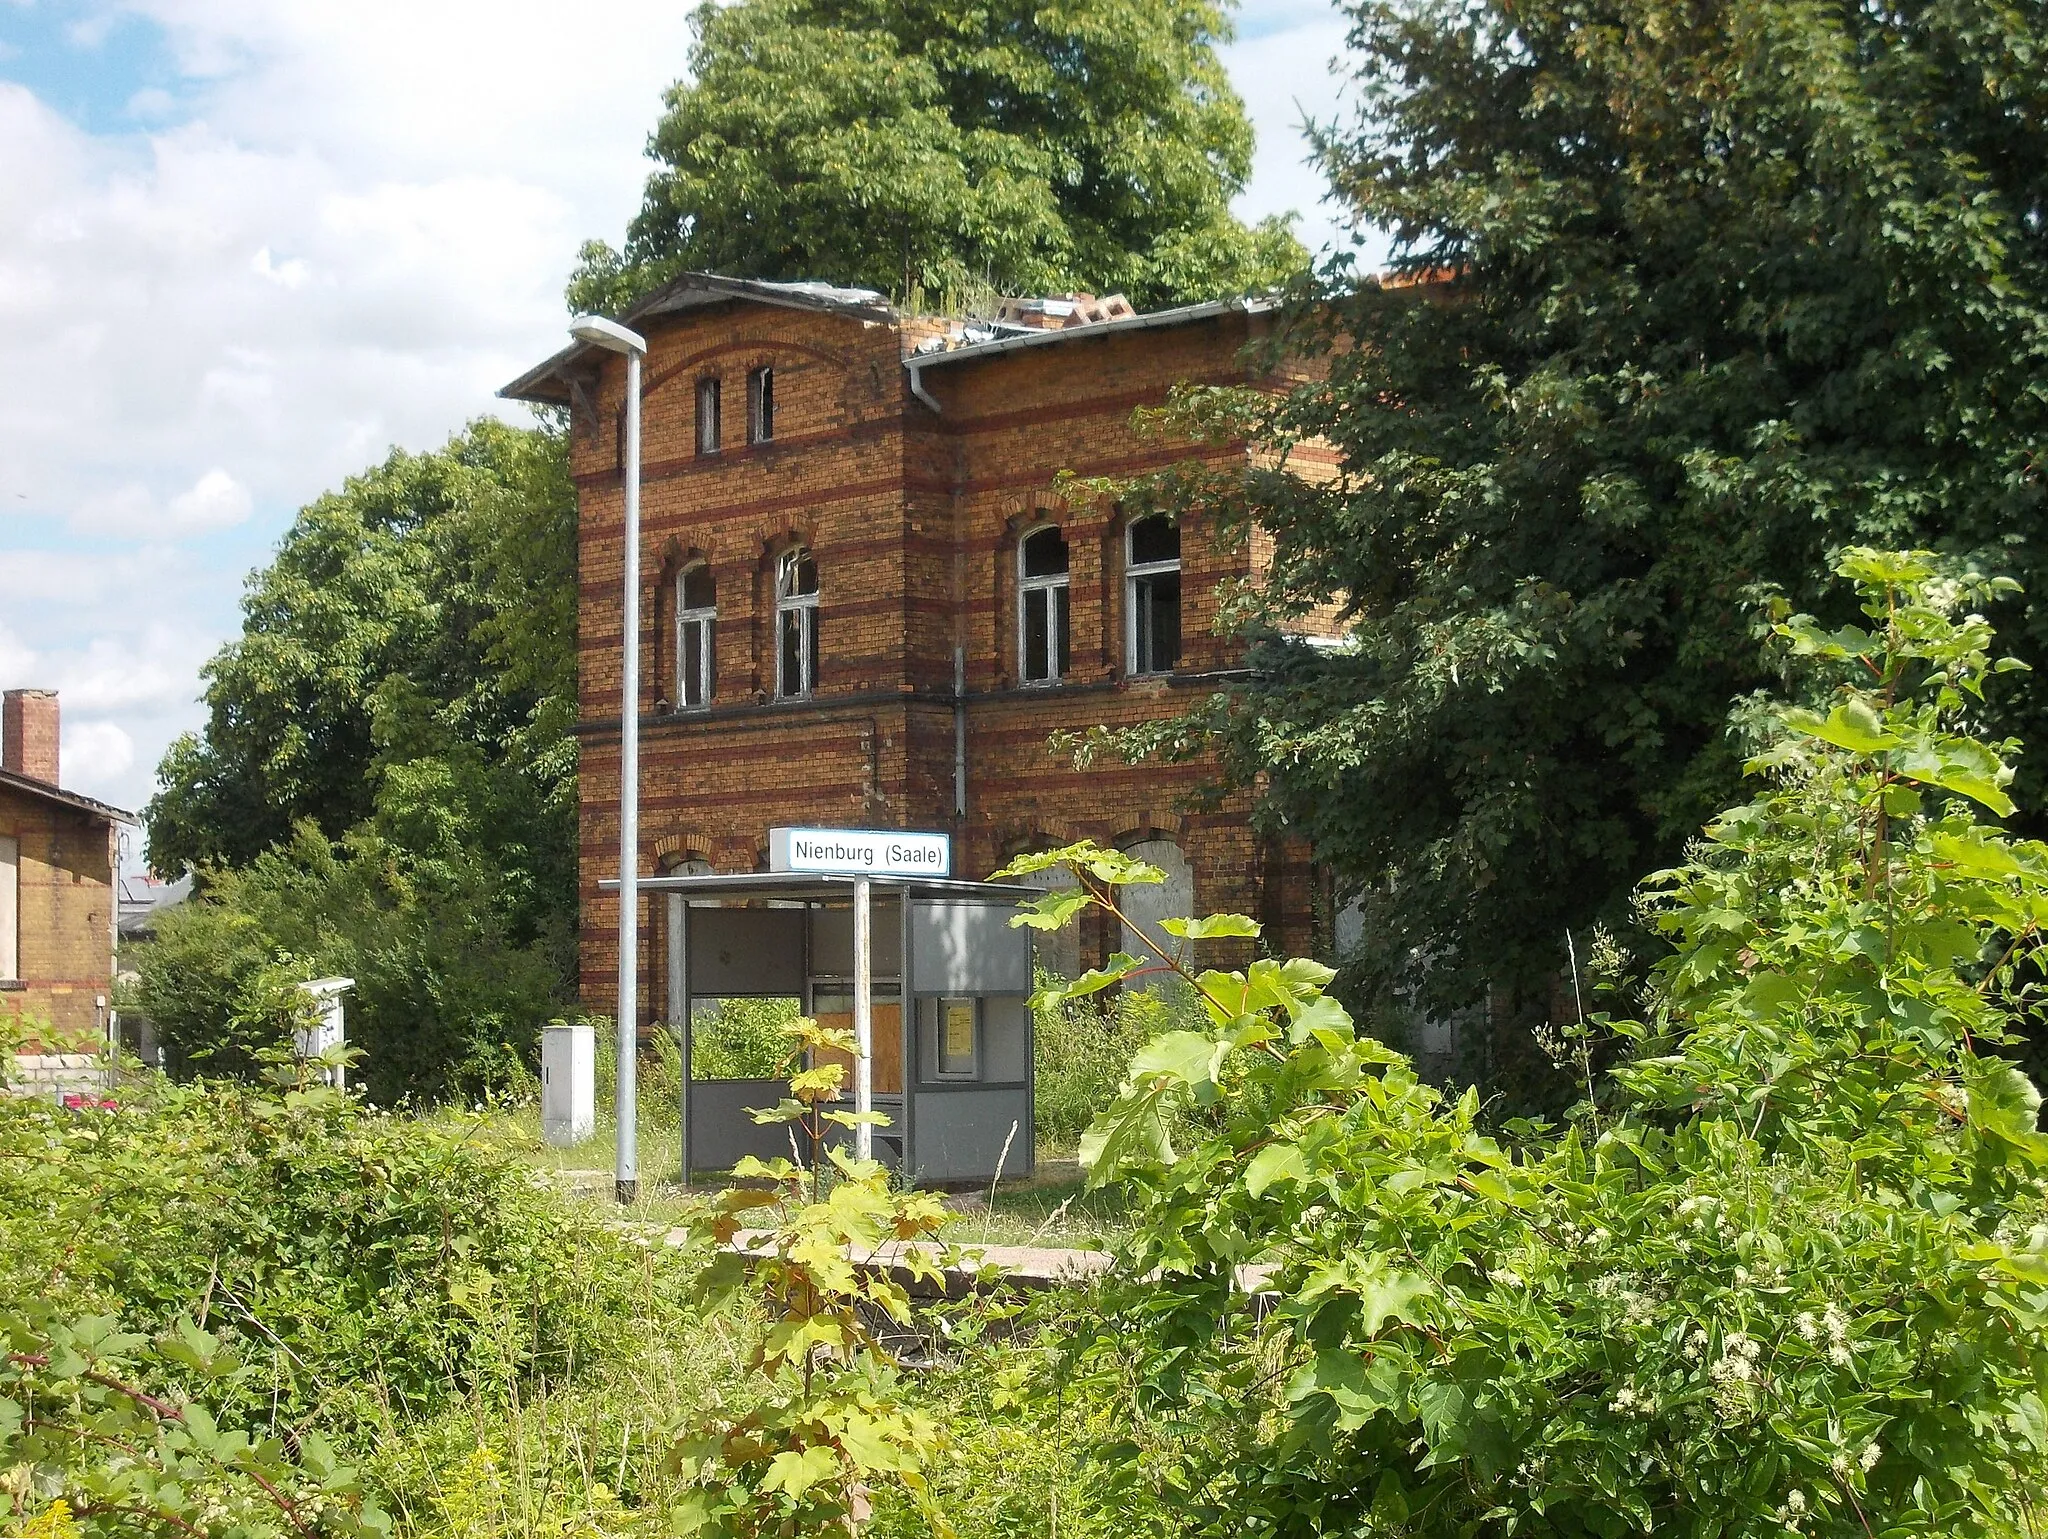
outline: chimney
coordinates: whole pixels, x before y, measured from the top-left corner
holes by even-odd
[[[55,786],[59,783],[59,703],[56,691],[21,688],[7,690],[0,698],[0,768]]]

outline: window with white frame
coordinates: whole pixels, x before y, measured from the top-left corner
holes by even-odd
[[[700,708],[708,705],[714,693],[716,673],[716,627],[717,615],[715,581],[708,563],[699,561],[679,573],[676,582],[676,704],[679,709]]]
[[[1070,654],[1069,582],[1069,549],[1060,529],[1048,526],[1027,534],[1019,544],[1019,651],[1023,681],[1036,684],[1057,682],[1068,674]]]
[[[1126,535],[1127,654],[1132,675],[1168,673],[1179,663],[1181,642],[1181,585],[1180,530],[1166,517],[1153,515],[1133,521]]]
[[[719,453],[721,444],[721,386],[718,377],[709,377],[698,380],[696,388],[696,453],[701,456]]]
[[[796,547],[778,558],[776,603],[778,636],[776,693],[781,698],[793,698],[811,695],[815,691],[819,665],[818,610],[819,584],[816,564],[808,549]]]
[[[772,367],[763,366],[750,371],[748,378],[748,441],[752,444],[766,443],[774,438],[774,375]]]
[[[0,835],[0,980],[12,981],[20,978],[19,935],[19,842],[14,836]]]

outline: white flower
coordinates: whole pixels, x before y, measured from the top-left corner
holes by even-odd
[[[1845,1344],[1838,1341],[1830,1346],[1828,1354],[1831,1363],[1837,1367],[1846,1368],[1853,1364],[1853,1354]]]
[[[1523,1279],[1517,1272],[1505,1267],[1494,1268],[1491,1274],[1491,1279],[1497,1284],[1504,1287],[1518,1287],[1523,1285]]]
[[[1831,1340],[1838,1342],[1845,1340],[1848,1334],[1850,1322],[1838,1307],[1830,1304],[1824,1313],[1822,1323]]]
[[[1794,1488],[1788,1494],[1786,1500],[1786,1506],[1789,1512],[1796,1516],[1804,1513],[1807,1509],[1807,1498],[1800,1489]]]
[[[1862,1469],[1867,1473],[1875,1467],[1881,1457],[1881,1450],[1877,1442],[1873,1441],[1863,1451],[1858,1461]]]
[[[1819,1340],[1819,1326],[1815,1316],[1809,1311],[1799,1313],[1794,1322],[1795,1331],[1802,1339],[1810,1343]]]

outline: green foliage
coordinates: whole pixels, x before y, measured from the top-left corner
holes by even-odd
[[[1956,609],[1994,595],[1994,584],[1941,578],[1933,557],[1854,550],[1839,568],[1868,595],[1862,627],[1784,618],[1776,635],[1839,686],[1829,711],[1785,711],[1752,768],[1770,783],[1645,889],[1646,920],[1675,944],[1654,971],[1654,1011],[1646,1021],[1594,1020],[1636,1046],[1607,1089],[1563,1128],[1524,1123],[1505,1144],[1478,1127],[1476,1093],[1448,1103],[1327,996],[1330,969],[1294,960],[1196,978],[1211,1024],[1149,1043],[1084,1148],[1095,1178],[1131,1188],[1137,1222],[1099,1325],[1079,1347],[1078,1383],[1124,1409],[1120,1430],[1096,1454],[1123,1533],[1439,1535],[2042,1535],[2048,1428],[2048,1146],[2033,1085],[1996,1051],[2042,958],[2048,851],[1981,820],[2003,808],[2012,748],[1968,735],[1993,666],[1984,619]],[[1114,907],[1117,872],[1091,878],[1099,851],[1070,852],[1093,900]],[[1205,1109],[1210,1129],[1178,1150],[1168,1136],[1171,1112]]]
[[[1854,543],[1933,544],[2046,592],[2042,450],[2048,439],[2048,136],[2043,5],[1862,7],[1794,0],[1519,4],[1352,0],[1353,120],[1323,125],[1319,149],[1334,192],[1363,224],[1393,233],[1395,286],[1337,273],[1303,300],[1292,341],[1321,368],[1288,395],[1196,394],[1183,415],[1218,435],[1335,452],[1339,474],[1185,468],[1135,493],[1273,537],[1273,581],[1238,616],[1262,630],[1328,601],[1348,614],[1355,645],[1337,652],[1268,645],[1255,680],[1133,748],[1222,753],[1229,780],[1262,791],[1264,817],[1309,840],[1364,908],[1363,995],[1426,968],[1434,1005],[1543,999],[1565,964],[1563,936],[1603,918],[1626,942],[1630,888],[1735,794],[1750,721],[1743,697],[1781,684],[1760,644],[1773,592],[1835,621],[1853,616],[1853,596],[1828,575],[1827,551]],[[1992,730],[2048,743],[2048,605],[1998,601],[2012,649],[2038,669],[1987,692]],[[2022,802],[2046,802],[2038,765]]]
[[[1041,973],[1038,997],[1045,1002],[1035,1012],[1035,1070],[1033,1100],[1037,1136],[1042,1150],[1072,1150],[1091,1121],[1113,1101],[1132,1055],[1153,1037],[1186,1024],[1200,1012],[1191,991],[1161,987],[1146,991],[1124,990],[1109,999],[1052,1000],[1058,979]]]
[[[344,1001],[347,1038],[364,1052],[359,1079],[373,1100],[389,1106],[404,1098],[474,1094],[526,1084],[542,1026],[560,1007],[566,964],[561,945],[518,945],[510,920],[483,895],[492,879],[481,860],[465,856],[459,872],[412,860],[369,825],[332,844],[308,822],[284,846],[260,854],[246,870],[212,872],[204,894],[165,913],[155,939],[139,951],[136,1003],[151,1018],[175,1070],[216,1075],[253,1073],[256,1051],[281,1041],[285,1022],[269,1004],[278,986],[329,975],[356,980]]]
[[[938,1425],[903,1405],[890,1358],[869,1319],[908,1324],[911,1302],[897,1270],[916,1280],[937,1280],[939,1259],[928,1247],[906,1246],[891,1272],[860,1274],[848,1253],[872,1254],[887,1241],[921,1241],[936,1233],[947,1216],[935,1195],[894,1190],[882,1165],[850,1157],[839,1144],[864,1115],[837,1109],[847,1065],[819,1055],[852,1053],[853,1033],[799,1018],[786,1029],[799,1063],[780,1106],[754,1113],[757,1122],[789,1124],[805,1160],[743,1158],[733,1174],[767,1184],[725,1188],[695,1222],[703,1239],[723,1247],[751,1228],[746,1257],[722,1251],[704,1277],[714,1301],[749,1290],[766,1299],[769,1322],[753,1357],[759,1397],[742,1412],[715,1409],[675,1446],[676,1466],[690,1483],[671,1507],[672,1531],[730,1537],[861,1531],[871,1513],[873,1484],[884,1483],[909,1498],[934,1535],[949,1536],[953,1530],[930,1500],[925,1466],[944,1444]]]
[[[351,1002],[379,1097],[475,1088],[503,1077],[505,1052],[530,1059],[535,1031],[568,988],[574,928],[575,758],[573,739],[575,504],[560,436],[480,420],[435,454],[402,454],[303,509],[271,566],[250,580],[243,635],[208,663],[206,732],[174,743],[159,772],[164,787],[145,811],[151,860],[160,869],[201,868],[200,896],[170,916],[141,963],[146,1007],[187,1061],[218,1048],[217,1070],[238,1061],[231,1015],[257,970],[285,952],[360,982]]]
[[[699,1079],[771,1078],[785,1071],[791,1052],[790,1029],[801,1015],[801,1002],[792,998],[728,998],[717,1001],[715,1007],[693,1012],[691,1027],[692,1074]]]
[[[1252,131],[1215,49],[1230,34],[1223,7],[1208,0],[1088,0],[1055,9],[1012,3],[946,7],[895,0],[746,0],[699,9],[688,77],[672,88],[648,151],[658,163],[621,255],[599,241],[587,245],[569,294],[573,307],[615,312],[675,273],[692,268],[767,279],[820,279],[892,292],[993,287],[1004,292],[1125,291],[1141,306],[1265,289],[1303,265],[1303,251],[1280,220],[1247,229],[1228,210],[1250,173]]]
[[[661,1297],[671,1283],[650,1271],[646,1253],[590,1215],[541,1190],[515,1158],[478,1140],[475,1125],[422,1123],[367,1114],[352,1097],[323,1087],[272,1093],[234,1083],[191,1087],[130,1085],[117,1109],[79,1113],[0,1096],[0,1309],[44,1299],[71,1321],[108,1314],[123,1331],[160,1335],[184,1316],[228,1341],[240,1363],[235,1373],[191,1380],[223,1416],[356,1440],[395,1417],[420,1417],[472,1394],[500,1398],[539,1378],[572,1378],[580,1365],[620,1351],[643,1296]]]
[[[0,1525],[28,1539],[82,1539],[180,1531],[265,1539],[376,1535],[390,1531],[388,1518],[363,1496],[354,1471],[342,1464],[324,1438],[310,1433],[292,1450],[280,1436],[224,1427],[205,1403],[163,1388],[165,1377],[226,1378],[238,1370],[235,1356],[186,1317],[158,1341],[123,1331],[111,1316],[64,1320],[45,1305],[30,1304],[22,1313],[0,1309]]]

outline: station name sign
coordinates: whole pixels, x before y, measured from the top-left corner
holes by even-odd
[[[769,867],[770,871],[827,874],[946,877],[950,875],[950,835],[899,831],[814,828],[774,828],[769,831]]]

